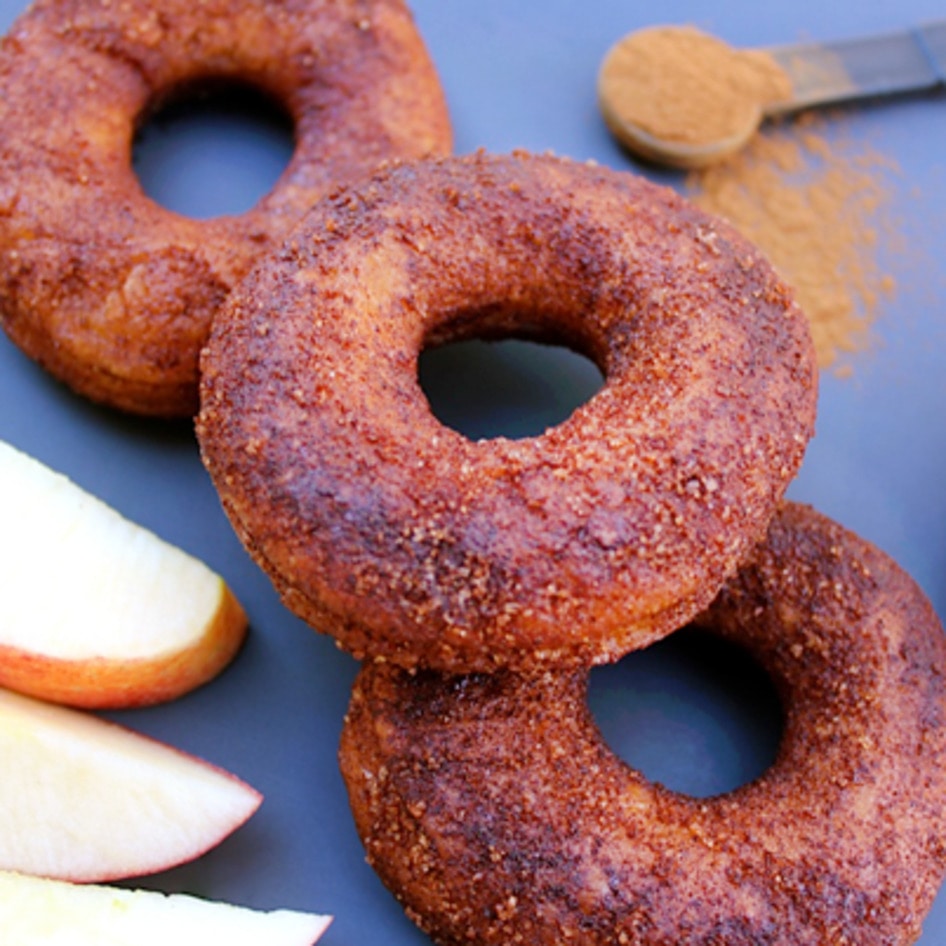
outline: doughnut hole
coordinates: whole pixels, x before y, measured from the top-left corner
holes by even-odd
[[[146,195],[165,208],[197,220],[242,213],[251,208],[272,189],[292,157],[295,146],[294,123],[286,109],[275,98],[253,85],[221,79],[184,84],[151,105],[140,118],[132,147],[132,167]]]
[[[588,344],[568,338],[554,326],[540,328],[533,337],[490,330],[488,316],[475,314],[450,325],[443,339],[429,338],[418,359],[418,380],[433,413],[440,422],[472,440],[496,438],[520,439],[536,436],[566,420],[576,408],[589,401],[604,383],[604,374]]]
[[[647,778],[677,792],[700,798],[726,793],[761,776],[775,761],[784,728],[783,710],[772,679],[744,649],[703,631],[683,629],[647,648],[630,654],[617,663],[593,669],[589,689],[589,707],[601,732],[613,752]]]

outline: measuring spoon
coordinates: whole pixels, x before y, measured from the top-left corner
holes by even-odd
[[[791,86],[791,95],[772,102],[761,101],[749,112],[743,128],[721,139],[697,142],[659,137],[633,121],[633,88],[621,89],[614,75],[606,82],[607,56],[599,77],[598,90],[601,109],[612,132],[626,148],[653,162],[683,168],[705,167],[734,153],[746,144],[764,120],[815,107],[932,89],[946,83],[946,20],[928,23],[913,29],[827,43],[801,43],[760,49],[783,71]],[[665,68],[692,68],[692,64],[667,62]],[[622,109],[622,101],[630,106]]]

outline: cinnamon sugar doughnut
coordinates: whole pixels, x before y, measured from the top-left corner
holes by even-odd
[[[200,0],[121,0],[38,0],[16,21],[0,48],[0,320],[15,343],[64,382],[91,399],[141,414],[193,416],[197,406],[198,353],[217,307],[252,263],[330,186],[366,172],[383,160],[449,151],[450,130],[442,91],[424,45],[402,0]],[[295,123],[294,157],[271,191],[246,213],[201,220],[185,218],[156,204],[144,194],[130,164],[136,125],[166,98],[193,84],[212,80],[252,85],[278,101]]]
[[[814,423],[816,374],[807,323],[773,270],[744,239],[673,194],[633,175],[551,156],[479,154],[394,165],[320,203],[278,252],[264,262],[229,300],[204,353],[199,435],[204,459],[235,529],[294,612],[359,656],[455,671],[605,661],[667,633],[710,602],[724,579],[761,534],[799,464]],[[592,357],[604,374],[603,388],[562,423],[533,438],[472,441],[436,420],[417,380],[417,359],[424,347],[473,336],[517,336],[566,344]]]
[[[940,623],[914,582],[879,550],[806,507],[787,505],[773,523],[767,542],[695,624],[747,648],[772,677],[783,701],[785,724],[778,758],[761,777],[727,794],[704,799],[681,795],[649,781],[618,759],[604,744],[586,706],[587,669],[520,676],[508,672],[448,678],[426,670],[412,675],[387,664],[366,665],[356,683],[341,742],[341,761],[356,823],[371,863],[417,923],[443,946],[497,944],[673,946],[903,946],[915,940],[946,869],[946,650]]]

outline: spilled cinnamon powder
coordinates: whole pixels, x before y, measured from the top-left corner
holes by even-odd
[[[895,282],[881,261],[900,238],[892,217],[891,161],[870,148],[843,136],[844,122],[840,115],[817,118],[810,113],[792,122],[766,125],[737,152],[712,165],[689,158],[673,163],[696,168],[686,178],[687,195],[702,208],[726,218],[761,249],[790,285],[809,319],[820,365],[844,374],[851,369],[843,356],[865,350],[872,340],[871,328],[883,300],[895,291]],[[755,127],[760,104],[786,101],[807,78],[797,67],[790,78],[765,51],[738,50],[690,26],[656,26],[630,33],[613,46],[605,58],[598,76],[599,107],[612,133],[639,154],[657,159],[629,129],[642,129],[656,139],[691,145],[699,158],[699,146]]]
[[[760,248],[790,285],[809,320],[820,365],[849,374],[850,363],[838,365],[841,356],[866,350],[871,340],[871,326],[884,299],[895,293],[895,279],[883,268],[883,256],[897,244],[898,230],[892,217],[891,171],[895,169],[892,161],[861,143],[844,139],[838,132],[844,126],[841,118],[817,119],[810,115],[788,124],[770,127],[755,136],[740,153],[715,166],[689,174],[685,185],[692,202],[725,218]]]

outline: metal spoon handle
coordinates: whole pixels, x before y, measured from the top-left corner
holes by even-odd
[[[798,44],[773,47],[767,51],[790,77],[794,92],[791,101],[776,103],[765,109],[767,115],[774,115],[815,105],[931,89],[946,83],[946,21],[936,21],[905,31],[821,44]]]

